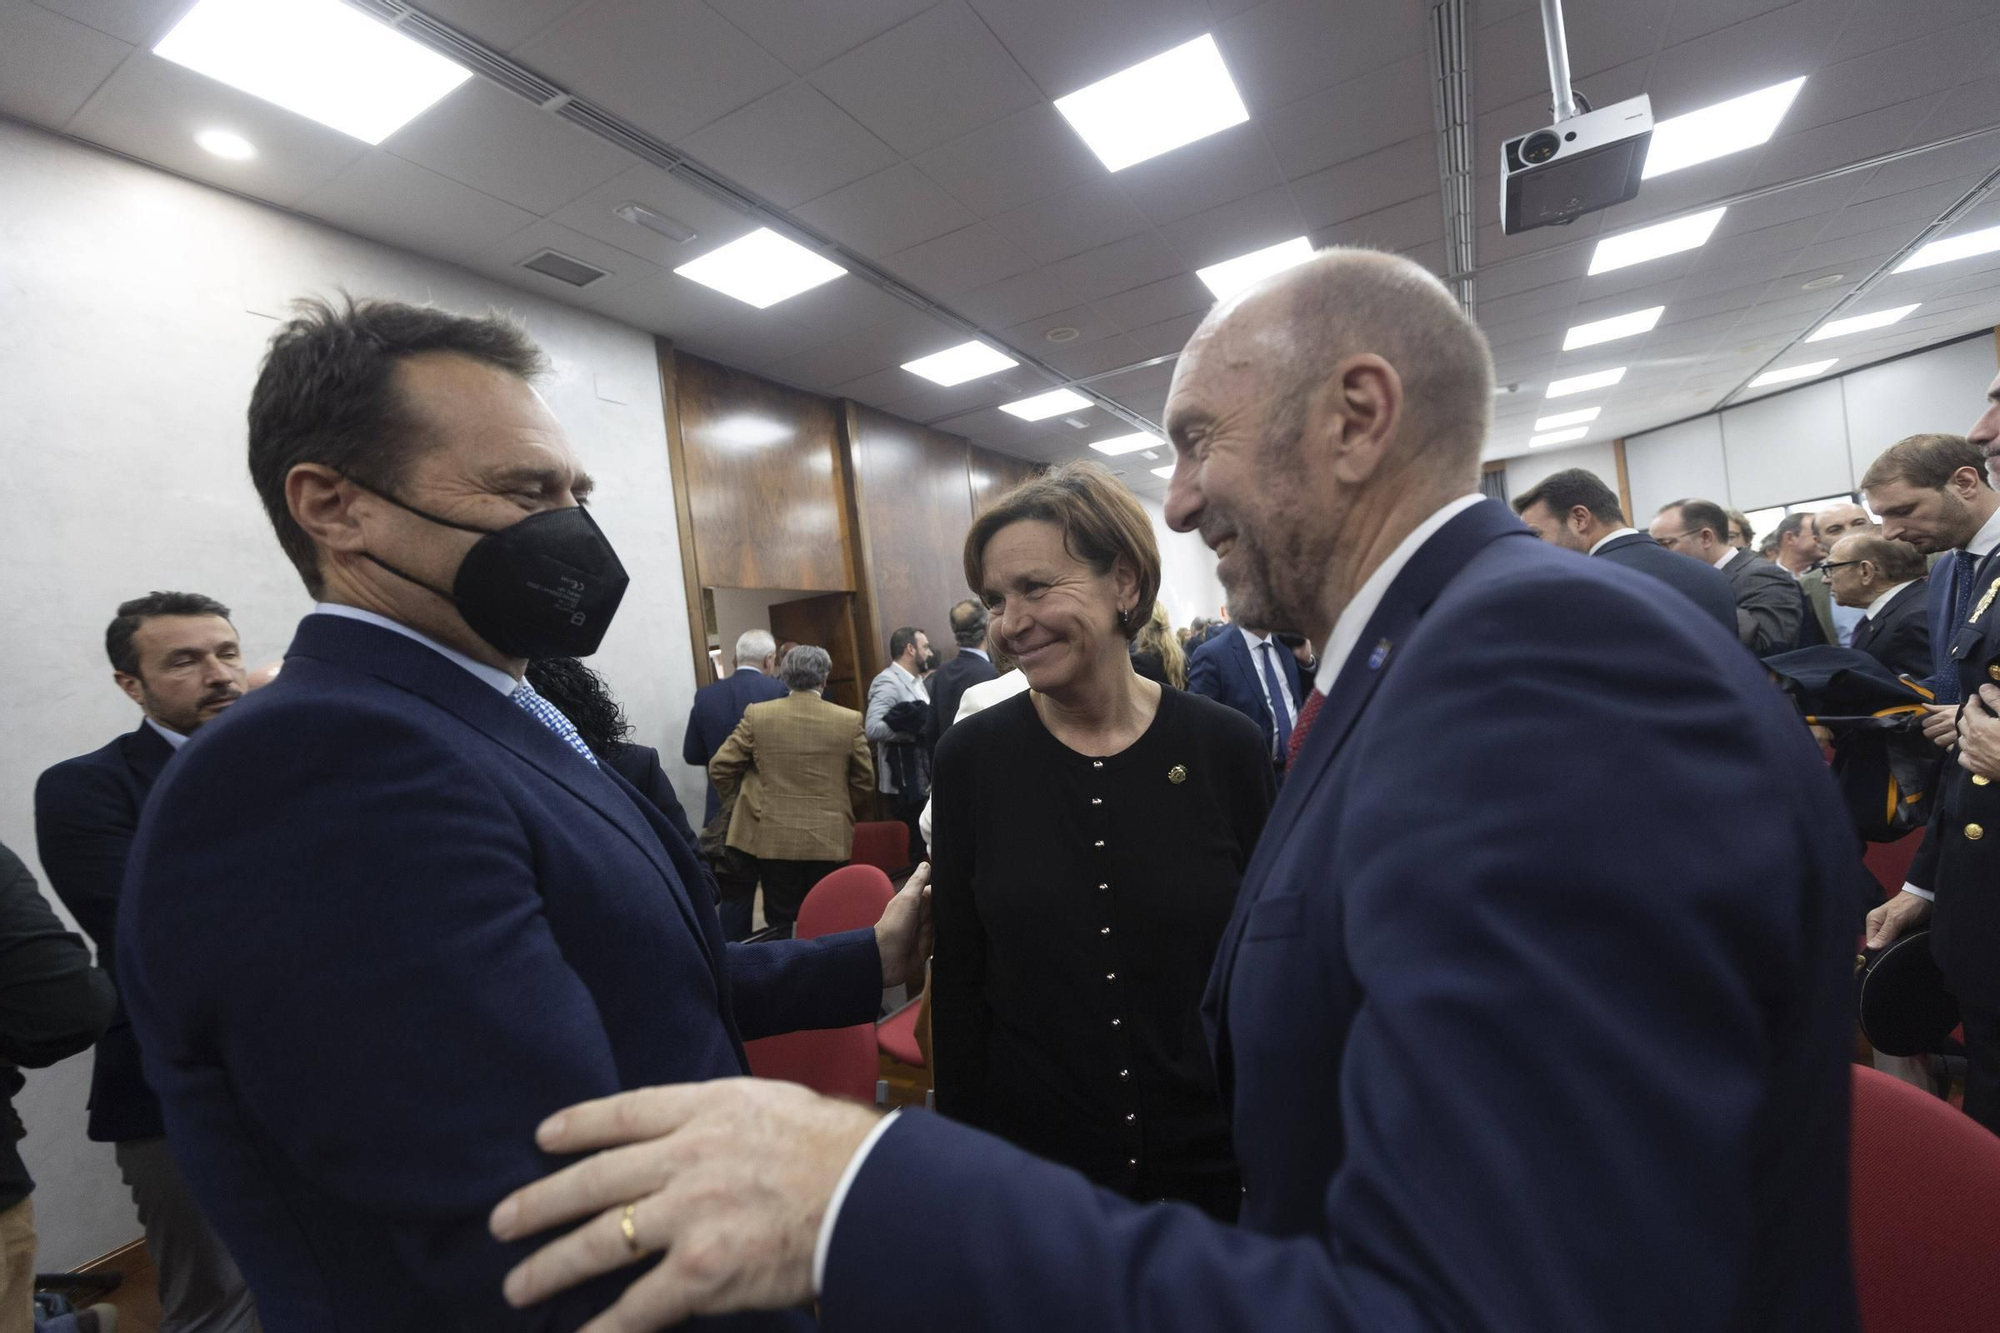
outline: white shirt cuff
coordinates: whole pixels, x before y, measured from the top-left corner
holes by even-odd
[[[823,1294],[826,1266],[837,1221],[846,1197],[867,1158],[881,1137],[901,1113],[898,1109],[879,1120],[860,1144],[850,1159],[829,1200],[816,1241],[813,1258],[812,1279],[815,1299]]]
[[[1906,882],[1902,886],[1902,891],[1916,895],[1928,901],[1934,901],[1934,891],[1920,887],[1912,883]]]

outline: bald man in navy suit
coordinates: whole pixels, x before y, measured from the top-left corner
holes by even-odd
[[[921,1112],[886,1119],[778,1084],[659,1088],[569,1110],[538,1142],[559,1153],[628,1145],[509,1197],[493,1222],[509,1238],[583,1218],[509,1278],[510,1298],[531,1301],[622,1260],[612,1234],[621,1207],[635,1206],[640,1244],[667,1257],[627,1298],[621,1329],[665,1327],[687,1314],[789,1303],[816,1293],[828,1333],[887,1327],[903,1317],[954,1330],[1386,1333],[1856,1329],[1847,1204],[1852,915],[1865,876],[1850,844],[1823,835],[1845,817],[1810,735],[1731,633],[1617,566],[1552,550],[1477,488],[1493,385],[1486,342],[1433,275],[1400,256],[1334,249],[1217,305],[1177,363],[1165,419],[1178,456],[1165,510],[1172,527],[1201,532],[1241,622],[1292,628],[1325,648],[1288,777],[1244,880],[1208,988],[1204,1012],[1246,1188],[1237,1227],[1181,1206],[1133,1206],[979,1132]],[[1618,754],[1615,776],[1578,755]]]

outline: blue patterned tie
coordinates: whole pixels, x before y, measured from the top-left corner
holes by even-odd
[[[522,681],[509,696],[513,702],[551,731],[571,749],[595,766],[598,761],[569,719],[531,687],[526,681]]]
[[[1967,550],[1958,549],[1953,552],[1954,561],[1953,582],[1954,609],[1943,648],[1948,649],[1951,641],[1969,617],[1975,590],[1974,586],[1979,559]],[[1957,663],[1947,657],[1946,667],[1937,680],[1937,703],[1952,704],[1963,702]]]
[[[1288,755],[1293,728],[1285,696],[1285,688],[1272,656],[1273,646],[1269,640],[1259,645],[1259,651],[1263,654],[1262,669],[1276,727],[1274,759],[1282,759]]]

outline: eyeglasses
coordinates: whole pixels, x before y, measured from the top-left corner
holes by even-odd
[[[1708,529],[1700,529],[1672,535],[1658,539],[1661,545],[1674,549],[1680,541],[1695,537]]]
[[[1863,560],[1853,560],[1841,562],[1834,562],[1827,560],[1821,560],[1807,567],[1811,571],[1817,571],[1825,574],[1839,568],[1865,563]]]

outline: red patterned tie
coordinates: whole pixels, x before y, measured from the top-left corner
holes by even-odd
[[[1301,708],[1294,725],[1287,752],[1287,769],[1295,762],[1325,700],[1325,696],[1318,688],[1314,688]]]

